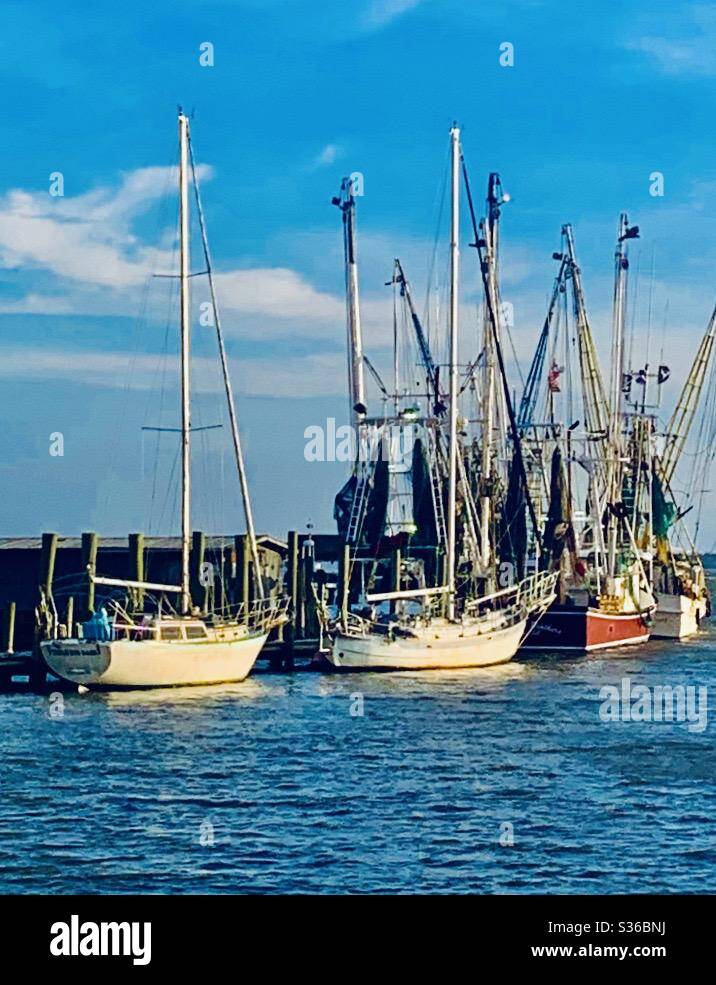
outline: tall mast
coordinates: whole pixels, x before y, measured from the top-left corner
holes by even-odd
[[[242,497],[247,532],[252,561],[254,566],[254,580],[259,598],[263,599],[265,595],[261,573],[252,507],[231,380],[225,348],[215,287],[212,265],[204,216],[191,141],[189,136],[188,146],[197,211],[209,283],[211,301],[230,421],[234,450]]]
[[[568,261],[562,253],[556,255],[561,261],[559,271],[556,277],[546,316],[523,391],[517,421],[520,429],[526,429],[532,425],[549,341],[553,318],[560,296],[564,289],[566,272],[568,267]],[[565,338],[569,337],[566,332]]]
[[[638,237],[638,227],[629,227],[627,213],[621,213],[619,223],[618,238],[615,253],[615,275],[614,284],[611,382],[610,402],[611,414],[609,432],[607,497],[610,503],[615,504],[622,500],[623,456],[622,415],[624,370],[624,337],[627,303],[628,258],[626,240]],[[609,573],[616,576],[616,559],[619,521],[612,511],[609,520]]]
[[[363,415],[355,409],[359,405],[365,406],[365,396],[362,337],[360,313],[356,241],[356,212],[352,178],[344,178],[341,187],[341,196],[333,199],[333,203],[341,208],[343,216],[348,347],[348,375],[350,412],[351,420],[355,426]]]
[[[626,213],[620,215],[618,238],[615,254],[615,267],[613,309],[612,354],[610,403],[612,414],[610,422],[610,437],[613,453],[621,446],[621,423],[622,387],[624,376],[624,332],[626,309],[626,293],[628,261],[624,244],[628,227]]]
[[[495,334],[499,335],[499,311],[497,295],[497,272],[496,268],[499,230],[498,220],[499,216],[498,198],[499,176],[495,173],[491,173],[488,181],[487,216],[482,225],[485,247],[486,260],[488,265],[486,286],[489,296],[486,300],[483,341],[484,363],[482,414],[481,473],[483,490],[481,498],[480,525],[481,562],[485,572],[489,568],[491,557],[490,526],[492,515],[492,503],[490,497],[490,478],[492,471],[493,441],[494,436],[496,387],[495,370],[495,343],[490,317],[495,316]]]
[[[455,124],[450,131],[451,141],[451,231],[450,254],[450,310],[449,317],[450,339],[449,380],[449,470],[448,503],[447,558],[448,618],[455,619],[455,607],[456,523],[456,496],[457,464],[458,372],[458,296],[459,254],[459,198],[460,130]]]
[[[569,262],[573,293],[574,311],[577,325],[579,356],[584,402],[586,430],[594,437],[598,435],[606,436],[609,428],[610,412],[593,338],[587,315],[580,268],[577,262],[573,233],[571,224],[564,224],[562,230]]]
[[[398,279],[397,281],[396,273],[399,268],[399,262],[396,258],[394,262],[394,274],[392,279],[393,297],[393,381],[394,403],[394,412],[397,417],[399,413],[400,405],[400,397],[399,393],[400,379],[399,342],[397,291]]]
[[[661,467],[662,473],[667,482],[671,481],[686,443],[699,402],[707,370],[711,359],[716,333],[716,306],[711,315],[706,332],[702,340],[678,401],[667,428],[663,453],[661,457]]]
[[[406,300],[420,351],[422,363],[427,375],[427,395],[432,398],[432,410],[436,415],[444,411],[441,401],[441,397],[438,374],[423,327],[418,316],[411,290],[400,260],[395,258],[396,277]]]
[[[181,111],[178,118],[179,134],[179,195],[180,217],[180,302],[182,434],[182,482],[181,505],[182,549],[181,592],[181,614],[188,614],[190,610],[189,566],[191,527],[190,500],[191,491],[190,461],[190,433],[191,429],[190,410],[190,384],[189,373],[190,337],[189,234],[188,171],[188,119]]]

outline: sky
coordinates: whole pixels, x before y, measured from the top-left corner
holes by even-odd
[[[64,5],[5,2],[2,12],[3,149],[0,184],[0,537],[95,530],[105,534],[176,532],[176,436],[141,428],[178,425],[176,280],[153,275],[176,273],[176,106],[189,115],[258,528],[282,536],[289,529],[333,530],[332,499],[347,475],[347,463],[305,461],[305,428],[345,419],[347,404],[341,217],[331,203],[344,175],[359,172],[365,185],[358,201],[359,259],[366,351],[383,372],[390,364],[392,258],[400,256],[422,307],[436,248],[438,273],[447,267],[447,243],[439,220],[450,124],[458,121],[474,189],[481,200],[488,172],[499,171],[512,200],[502,213],[502,295],[513,306],[515,348],[525,372],[545,313],[562,222],[573,224],[591,322],[604,361],[609,351],[613,250],[619,212],[624,210],[643,233],[632,253],[636,351],[646,349],[646,295],[652,296],[651,352],[663,343],[673,382],[661,411],[666,417],[713,309],[716,262],[716,156],[713,144],[716,9],[701,3],[588,4],[533,0],[470,4],[453,0],[185,0]],[[243,529],[212,333],[198,318],[207,296],[199,239],[192,235],[195,425],[225,427],[195,435],[194,519],[197,529],[230,533]],[[464,215],[462,304],[468,316],[476,288]],[[707,509],[700,543],[709,548],[716,534]],[[650,195],[654,171],[663,175],[663,196]],[[513,45],[514,64],[499,63],[503,44]]]

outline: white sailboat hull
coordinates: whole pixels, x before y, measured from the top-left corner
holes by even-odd
[[[142,688],[202,685],[242,681],[248,676],[269,634],[263,633],[231,640],[189,641],[120,640],[98,643],[79,640],[50,640],[41,644],[43,658],[52,672],[62,679],[90,688]]]
[[[415,637],[396,637],[393,641],[374,632],[361,635],[338,634],[328,655],[329,661],[337,668],[356,670],[420,670],[470,668],[489,666],[509,662],[518,649],[526,628],[526,619],[509,626],[485,632],[484,625],[466,626],[449,623],[417,630]]]
[[[654,617],[651,632],[652,638],[681,639],[695,635],[698,631],[702,607],[701,601],[684,595],[672,595],[664,593],[659,595],[657,607]]]

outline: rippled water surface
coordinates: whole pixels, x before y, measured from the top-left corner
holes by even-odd
[[[480,672],[330,676],[317,674],[259,675],[239,686],[118,694],[64,694],[64,717],[51,719],[49,696],[1,694],[0,889],[5,892],[233,893],[254,892],[447,892],[512,893],[713,892],[716,885],[716,761],[713,722],[699,734],[678,723],[604,723],[599,719],[600,688],[629,676],[634,684],[714,684],[714,629],[690,643],[665,643],[574,661],[534,659]],[[513,825],[514,845],[499,844],[505,823]]]

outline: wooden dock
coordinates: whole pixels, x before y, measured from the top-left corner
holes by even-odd
[[[63,537],[54,532],[31,538],[0,538],[0,690],[30,688],[41,691],[63,688],[46,669],[40,653],[40,642],[51,634],[51,627],[62,626],[69,634],[94,611],[98,589],[87,575],[88,569],[109,577],[139,581],[147,580],[175,584],[180,567],[181,545],[178,537],[150,537],[135,532],[124,538],[101,538],[94,532],[85,532],[79,537]],[[257,672],[286,672],[315,669],[320,634],[317,599],[336,603],[342,595],[344,556],[343,542],[338,535],[289,532],[285,540],[266,535],[257,536],[262,581],[270,594],[290,596],[289,622],[274,633],[258,658]],[[198,531],[192,537],[191,568],[191,600],[202,611],[220,603],[234,605],[254,599],[253,565],[246,535],[210,536]],[[216,577],[211,587],[201,575],[209,558]]]

